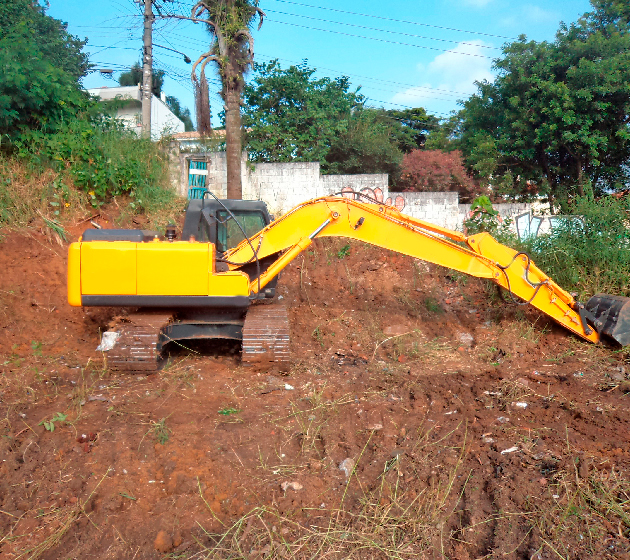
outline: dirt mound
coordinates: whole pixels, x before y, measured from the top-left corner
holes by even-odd
[[[242,368],[234,345],[172,347],[170,360],[157,375],[111,374],[94,348],[113,310],[71,309],[65,302],[65,248],[49,244],[44,236],[6,232],[0,245],[0,474],[0,558],[317,558],[623,558],[629,549],[628,406],[627,354],[582,342],[534,312],[506,303],[485,283],[365,245],[320,239],[284,271],[277,294],[290,310],[294,364],[288,376]]]

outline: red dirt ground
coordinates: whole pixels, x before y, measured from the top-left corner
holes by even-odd
[[[287,376],[241,367],[237,347],[224,344],[171,349],[170,358],[159,373],[147,376],[109,372],[95,346],[114,310],[72,309],[65,303],[65,248],[34,231],[1,233],[0,264],[0,558],[88,559],[225,558],[630,558],[629,465],[628,354],[608,347],[581,342],[534,311],[507,304],[482,282],[365,245],[322,240],[284,271],[277,291],[290,309],[294,362]],[[57,416],[52,432],[42,425]]]

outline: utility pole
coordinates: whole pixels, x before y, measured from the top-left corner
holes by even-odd
[[[144,44],[143,53],[143,76],[142,99],[142,137],[151,139],[151,112],[152,90],[152,27],[154,19],[152,8],[152,0],[144,0],[144,27],[143,40]]]

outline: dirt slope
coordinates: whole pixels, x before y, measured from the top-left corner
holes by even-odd
[[[65,247],[51,244],[39,233],[4,233],[0,247],[0,558],[316,558],[629,558],[628,399],[627,354],[581,342],[533,311],[506,304],[484,283],[361,244],[319,241],[283,273],[278,292],[290,310],[294,363],[288,376],[241,367],[237,347],[224,344],[171,348],[170,360],[157,375],[145,376],[109,373],[95,348],[113,310],[74,310],[65,303]]]

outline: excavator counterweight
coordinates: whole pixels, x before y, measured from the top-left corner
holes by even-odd
[[[109,349],[111,360],[119,369],[156,368],[161,349],[167,342],[195,338],[229,338],[243,341],[243,363],[275,362],[286,365],[290,361],[287,311],[276,303],[266,309],[264,300],[273,298],[279,273],[318,237],[341,237],[358,240],[477,277],[489,279],[506,290],[517,303],[532,305],[575,334],[592,342],[598,342],[603,332],[621,344],[630,344],[630,298],[597,294],[584,306],[540,270],[526,253],[516,251],[498,242],[487,233],[468,236],[404,215],[395,208],[372,201],[366,203],[343,197],[332,196],[307,201],[273,221],[262,202],[203,199],[190,201],[181,240],[174,240],[171,232],[165,239],[154,232],[131,230],[87,230],[80,241],[70,245],[68,267],[68,299],[71,305],[137,307],[142,318],[135,319],[132,313],[112,326],[122,343]],[[147,344],[147,323],[155,330],[151,352],[142,352],[142,346]],[[160,320],[147,320],[147,313],[152,311]]]

